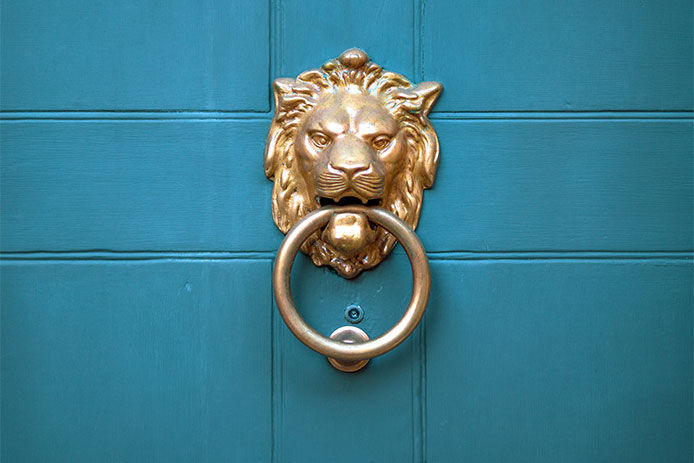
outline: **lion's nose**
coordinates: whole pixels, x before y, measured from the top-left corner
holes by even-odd
[[[333,169],[341,171],[345,173],[350,177],[352,177],[357,173],[369,169],[369,164],[355,162],[351,163],[337,163],[331,162],[330,165]]]
[[[330,166],[334,169],[345,173],[348,177],[353,178],[356,174],[369,168],[373,159],[372,154],[363,141],[348,133],[344,138],[337,141],[336,142],[330,154]]]

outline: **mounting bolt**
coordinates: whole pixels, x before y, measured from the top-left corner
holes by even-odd
[[[356,324],[362,321],[364,316],[364,311],[360,306],[355,304],[350,304],[352,305],[347,306],[345,310],[345,319],[352,324]]]

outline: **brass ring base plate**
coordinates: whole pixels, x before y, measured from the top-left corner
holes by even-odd
[[[330,336],[331,339],[348,344],[361,343],[368,341],[369,339],[368,335],[362,330],[353,326],[344,326],[334,331]],[[362,369],[370,361],[368,359],[353,361],[344,361],[328,357],[328,360],[333,367],[344,372],[355,372]]]

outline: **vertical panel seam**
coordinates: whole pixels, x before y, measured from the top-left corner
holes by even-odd
[[[421,321],[416,342],[418,348],[413,362],[418,365],[414,379],[416,383],[416,394],[417,402],[412,404],[417,408],[416,418],[417,422],[413,424],[413,438],[417,440],[412,459],[422,463],[426,461],[426,337],[426,315]],[[414,76],[418,83],[424,80],[424,60],[423,56],[424,26],[424,14],[425,0],[413,0],[413,7],[414,22],[413,27],[413,65],[415,69]]]
[[[412,5],[412,78],[419,81],[417,71],[419,67],[417,60],[418,48],[418,19],[418,0],[413,0]]]
[[[273,262],[271,262],[269,279],[270,283],[270,313],[271,331],[270,335],[271,341],[271,439],[271,462],[276,463],[280,461],[280,436],[281,420],[283,399],[282,362],[281,353],[278,347],[280,343],[279,335],[280,337],[279,321],[277,318],[274,307],[274,298],[272,284],[272,278]]]
[[[411,356],[411,417],[412,447],[412,461],[415,463],[421,463],[425,461],[425,429],[424,425],[425,419],[425,412],[424,377],[426,373],[424,360],[425,360],[424,343],[425,321],[423,318],[418,328],[413,336]]]
[[[418,81],[424,81],[424,47],[423,43],[424,39],[424,20],[425,0],[414,0],[417,4],[417,12],[416,16],[418,21],[417,26],[417,34],[418,38],[417,43],[417,60],[416,65],[418,68],[418,76],[417,74]]]
[[[274,297],[272,283],[273,258],[270,262],[269,282],[270,300],[269,306],[270,310],[271,338],[271,449],[270,459],[272,463],[280,462],[280,443],[282,391],[281,354],[279,348],[279,330],[277,325],[278,321],[274,309]],[[272,114],[274,97],[272,87],[273,79],[279,74],[281,54],[281,7],[280,0],[268,0],[270,24],[269,23],[270,35],[269,53],[270,64],[268,70],[269,110]]]
[[[275,33],[273,25],[275,18],[274,14],[273,1],[275,0],[267,0],[268,14],[268,73],[267,80],[268,96],[267,101],[268,113],[271,113],[273,109],[273,101],[272,82],[274,73],[275,59],[274,55],[275,51],[274,43],[275,37]]]
[[[426,341],[427,337],[427,330],[426,315],[422,323],[419,342],[420,344],[419,357],[420,367],[419,385],[420,393],[420,425],[420,460],[422,463],[426,461],[426,445],[427,433],[426,429],[427,411],[426,405],[427,405],[426,385],[427,375],[427,353],[426,351],[427,345]]]

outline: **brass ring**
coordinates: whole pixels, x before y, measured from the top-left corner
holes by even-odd
[[[276,301],[281,315],[290,331],[304,344],[315,351],[328,357],[346,361],[352,361],[368,359],[384,354],[397,346],[411,334],[423,316],[429,296],[431,279],[428,261],[424,248],[413,230],[398,217],[382,208],[374,208],[352,205],[354,206],[334,206],[324,207],[308,214],[288,232],[278,251],[273,272],[273,287]],[[391,329],[379,337],[362,343],[347,344],[324,337],[305,322],[298,312],[291,296],[290,275],[294,259],[303,242],[315,231],[327,223],[332,215],[337,211],[344,212],[363,213],[372,221],[381,226],[394,235],[406,251],[412,266],[413,285],[411,299],[403,316]]]

